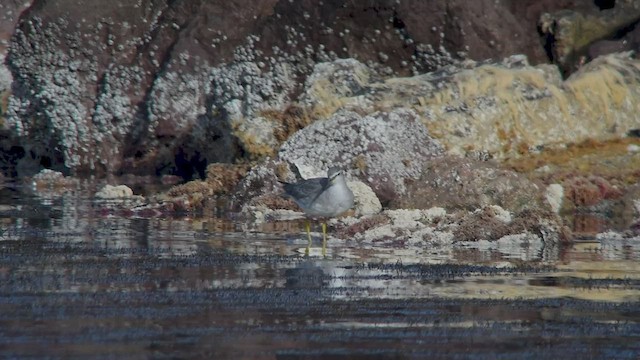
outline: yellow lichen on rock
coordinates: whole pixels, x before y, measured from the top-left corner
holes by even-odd
[[[611,124],[614,110],[619,110],[624,107],[630,105],[637,107],[631,99],[631,86],[637,86],[640,82],[640,65],[637,61],[633,61],[617,56],[609,56],[599,58],[588,64],[579,72],[565,81],[565,88],[568,93],[579,106],[590,113],[601,114]]]
[[[603,141],[623,137],[629,131],[640,125],[635,115],[639,112],[640,107],[634,99],[640,95],[640,62],[623,53],[600,58],[581,69],[570,78],[563,82],[557,69],[551,69],[547,66],[510,68],[497,65],[484,65],[452,74],[450,78],[438,84],[437,88],[417,96],[419,103],[412,106],[423,115],[423,119],[432,134],[441,140],[451,153],[463,154],[469,151],[481,150],[488,151],[498,158],[521,155],[538,146],[552,147],[558,144],[575,143],[591,139]],[[398,97],[404,97],[407,103],[412,104],[412,98],[399,91],[391,91],[386,96],[400,104]],[[415,79],[406,81],[405,89],[417,89]],[[402,88],[397,80],[386,84],[393,84],[392,90]]]

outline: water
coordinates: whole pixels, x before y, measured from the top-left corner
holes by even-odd
[[[570,357],[636,359],[640,353],[640,239],[590,238],[568,245],[495,243],[484,242],[461,244],[455,247],[422,248],[330,239],[326,258],[320,255],[320,242],[315,242],[310,257],[305,257],[306,238],[301,222],[292,221],[257,224],[236,220],[231,216],[171,217],[158,215],[145,217],[97,204],[88,197],[95,185],[85,185],[74,193],[32,196],[21,188],[0,189],[0,353],[1,357],[94,358],[201,358],[294,359],[456,358],[489,359]]]

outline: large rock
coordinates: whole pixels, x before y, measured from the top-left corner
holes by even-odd
[[[16,79],[8,111],[8,129],[24,149],[25,155],[17,165],[19,172],[27,173],[44,165],[75,172],[115,172],[123,169],[143,171],[177,172],[182,163],[200,166],[203,174],[206,162],[233,159],[235,153],[228,134],[218,134],[209,123],[207,103],[213,94],[211,88],[211,66],[233,58],[233,50],[243,43],[261,17],[269,15],[274,2],[256,2],[255,6],[246,7],[238,2],[211,3],[207,2],[169,3],[158,1],[129,2],[125,1],[100,2],[91,0],[78,7],[77,1],[64,0],[55,2],[37,1],[23,16],[13,36],[9,62]],[[213,48],[216,39],[225,37],[231,41]],[[221,33],[232,27],[236,33],[227,35]]]
[[[393,208],[404,208],[427,209],[434,207],[442,207],[448,210],[466,210],[470,211],[490,205],[497,205],[509,211],[518,212],[528,209],[551,209],[544,201],[544,187],[532,182],[522,175],[509,170],[501,169],[492,163],[449,156],[444,156],[430,161],[424,165],[420,178],[408,184],[406,193],[396,198],[389,206]]]
[[[587,61],[600,55],[625,51],[638,50],[640,45],[638,41],[638,32],[633,25],[640,19],[640,2],[635,0],[629,1],[594,1],[590,7],[586,3],[575,9],[544,13],[540,16],[540,30],[546,39],[546,46],[552,59],[556,63],[567,73],[573,72]]]
[[[358,170],[360,178],[371,187],[383,203],[387,202],[406,191],[405,182],[420,176],[423,164],[434,157],[442,154],[442,147],[429,134],[417,114],[409,110],[400,109],[390,112],[376,112],[366,117],[354,112],[340,112],[327,121],[318,121],[293,135],[280,149],[277,160],[293,164],[299,168],[324,169],[334,166]]]
[[[385,75],[418,73],[433,70],[466,57],[477,59],[503,57],[513,53],[525,53],[536,61],[544,60],[544,52],[537,39],[536,22],[540,12],[562,9],[572,4],[566,3],[524,1],[517,5],[489,0],[467,1],[438,0],[426,3],[418,0],[338,3],[310,1],[210,1],[167,2],[154,0],[112,1],[36,0],[22,15],[14,33],[8,62],[14,79],[7,120],[2,129],[2,147],[15,155],[2,158],[4,172],[25,174],[34,173],[45,167],[71,172],[145,172],[203,176],[206,163],[230,162],[239,157],[257,157],[272,154],[284,137],[306,123],[303,116],[283,125],[275,113],[285,111],[302,91],[304,80],[318,62],[354,57]],[[16,15],[24,2],[2,2]]]
[[[12,35],[16,24],[22,12],[26,9],[31,6],[34,0],[5,0],[0,3],[0,55],[6,55],[11,36]],[[4,67],[4,62],[1,62],[0,67]]]
[[[460,155],[471,153],[485,153],[500,159],[515,157],[547,147],[562,147],[569,143],[579,143],[589,139],[602,141],[621,138],[640,127],[638,100],[640,95],[640,62],[626,52],[601,57],[586,65],[563,82],[557,67],[548,65],[530,66],[524,56],[513,56],[500,63],[480,63],[468,62],[461,66],[444,67],[439,71],[406,78],[394,78],[357,85],[363,89],[349,98],[339,93],[332,98],[315,96],[309,102],[326,110],[333,108],[325,104],[341,104],[352,107],[357,106],[361,112],[368,113],[379,109],[410,108],[418,113],[432,135],[442,143],[449,153]]]
[[[7,110],[13,76],[6,62],[6,57],[8,50],[10,39],[21,12],[32,4],[30,1],[13,0],[8,0],[0,2],[0,138],[2,135],[2,129],[4,125],[4,118]],[[12,149],[10,144],[0,142],[0,173],[8,175],[12,175],[7,169],[6,164],[12,162],[15,158],[24,156],[24,152],[17,149]]]
[[[415,112],[401,109],[390,112],[380,112],[365,116],[349,111],[341,112],[324,121],[318,121],[296,133],[284,143],[275,159],[253,169],[241,183],[235,194],[235,205],[241,205],[258,196],[278,192],[278,179],[291,181],[295,180],[288,169],[289,164],[301,172],[303,178],[326,176],[326,169],[332,166],[339,166],[371,187],[380,200],[385,203],[406,192],[406,182],[420,178],[423,167],[429,160],[442,154],[442,149],[438,142],[431,138]]]

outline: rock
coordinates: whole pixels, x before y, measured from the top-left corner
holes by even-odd
[[[331,62],[320,63],[314,66],[313,71],[306,79],[304,87],[304,92],[299,101],[305,107],[318,117],[328,117],[339,109],[350,108],[354,109],[371,108],[372,103],[366,100],[362,95],[368,92],[367,87],[370,83],[374,82],[375,74],[369,67],[354,59],[338,59]]]
[[[400,210],[386,210],[377,215],[362,217],[355,222],[346,226],[339,226],[335,233],[340,237],[352,239],[360,242],[381,244],[385,243],[404,244],[415,246],[433,246],[452,245],[454,238],[451,229],[446,226],[436,226],[432,223],[436,221],[446,222],[444,209],[416,210],[398,209]]]
[[[454,238],[458,241],[475,241],[482,240],[495,241],[509,235],[515,235],[524,232],[530,233],[536,235],[541,241],[551,243],[566,242],[571,239],[571,233],[563,224],[559,217],[550,211],[538,209],[526,209],[511,215],[511,220],[506,223],[503,214],[503,210],[499,207],[491,206],[478,209],[469,213],[458,213],[462,216],[457,220],[457,225],[453,231]]]
[[[414,112],[402,109],[389,112],[380,112],[365,116],[346,111],[338,113],[329,119],[316,122],[296,133],[283,144],[275,159],[251,170],[235,192],[234,199],[236,204],[243,204],[255,196],[276,191],[278,175],[284,181],[295,181],[292,177],[287,177],[287,164],[293,164],[300,169],[318,169],[311,172],[316,176],[326,176],[326,169],[332,166],[340,166],[372,188],[378,198],[385,203],[406,191],[405,181],[419,177],[422,169],[422,164],[443,152],[437,141],[433,140]],[[278,169],[278,164],[283,164],[284,168]]]
[[[65,177],[62,173],[48,169],[44,169],[32,177],[32,184],[38,194],[59,195],[72,189],[78,184],[77,180],[71,177]]]
[[[181,211],[188,212],[217,211],[220,205],[219,201],[221,196],[229,194],[246,174],[250,166],[241,164],[237,165],[229,164],[215,163],[208,166],[205,180],[195,180],[187,183],[174,186],[165,193],[157,195],[153,200],[162,205],[157,207],[164,211]]]
[[[565,203],[565,209],[570,210],[581,209],[589,209],[605,208],[611,205],[611,202],[615,202],[621,199],[623,195],[622,185],[615,179],[608,179],[595,175],[583,176],[578,174],[573,176],[568,176],[563,180],[563,185],[566,202]]]
[[[540,30],[547,38],[546,46],[550,51],[553,61],[559,64],[564,71],[571,72],[582,65],[587,60],[583,58],[587,56],[593,59],[600,55],[637,49],[638,43],[625,38],[619,35],[625,33],[625,29],[629,27],[640,19],[640,9],[637,1],[618,1],[610,8],[603,9],[596,6],[581,6],[576,9],[568,9],[556,12],[542,14],[540,18]],[[602,41],[609,37],[613,37],[611,34],[619,34],[614,37],[619,41]]]
[[[5,62],[5,56],[2,54],[0,54],[0,95],[2,95],[3,100],[0,104],[0,115],[3,115],[6,110],[7,105],[6,104],[6,94],[10,91],[11,85],[13,78],[9,69],[4,66]]]
[[[105,2],[91,1],[80,6],[67,0],[53,4],[41,1],[22,17],[13,37],[9,63],[14,74],[18,74],[9,106],[8,121],[14,135],[22,139],[20,146],[35,155],[35,159],[25,158],[21,161],[39,163],[42,158],[49,158],[55,168],[75,172],[90,171],[94,173],[114,172],[122,169],[154,172],[159,168],[179,170],[181,160],[203,167],[199,153],[207,156],[204,161],[213,162],[218,158],[211,153],[231,143],[225,134],[217,134],[201,118],[206,114],[206,102],[211,86],[210,67],[232,57],[234,46],[220,46],[212,57],[207,51],[213,35],[231,27],[239,34],[231,42],[237,46],[244,41],[252,22],[274,4],[265,2],[232,11],[237,4],[190,3],[185,4],[144,1],[133,3],[122,1]],[[220,160],[233,159],[231,147],[226,146],[227,152],[218,150],[217,154],[231,155]],[[219,138],[221,142],[197,141],[208,135]],[[173,93],[162,92],[171,83]],[[40,117],[35,123],[30,120],[36,115]],[[149,151],[151,147],[160,151]]]
[[[562,146],[567,143],[578,143],[588,140],[605,141],[622,137],[639,126],[635,117],[634,100],[640,96],[640,61],[634,59],[628,54],[614,54],[594,60],[563,82],[558,69],[547,65],[531,67],[523,56],[513,56],[498,64],[467,64],[468,68],[450,66],[437,72],[406,78],[393,78],[360,86],[364,89],[351,99],[337,95],[332,99],[323,99],[324,103],[341,104],[361,104],[359,111],[365,113],[378,109],[410,108],[418,113],[432,135],[440,141],[450,154],[464,155],[475,152],[487,153],[497,159],[516,157],[547,147]]]
[[[403,109],[398,109],[391,112],[377,112],[367,116],[362,116],[354,112],[340,112],[325,121],[318,121],[296,133],[281,147],[276,160],[282,162],[319,169],[325,169],[331,166],[338,166],[348,169],[357,169],[359,178],[373,189],[382,203],[387,202],[406,191],[406,179],[414,179],[420,176],[422,164],[433,158],[442,154],[442,149],[439,143],[431,137],[415,112]]]
[[[492,242],[499,241],[496,245],[503,246],[512,241],[520,244],[523,237],[537,249],[541,243],[550,244],[566,241],[570,238],[570,233],[555,214],[548,211],[528,210],[513,214],[497,206],[488,206],[470,212],[461,210],[448,213],[441,208],[384,210],[381,214],[362,217],[351,223],[337,223],[335,233],[338,237],[376,244],[392,244],[396,247],[404,245],[430,247],[449,246],[465,246],[465,243],[481,241]]]
[[[178,174],[186,178],[203,177],[207,163],[232,162],[243,157],[254,159],[273,154],[290,130],[310,122],[303,116],[284,124],[274,113],[287,111],[303,93],[315,98],[302,85],[316,64],[343,58],[356,58],[373,70],[361,72],[347,83],[349,88],[360,80],[361,86],[380,76],[405,75],[435,70],[469,57],[473,59],[499,58],[521,52],[538,62],[546,58],[535,28],[538,13],[573,6],[544,1],[544,6],[530,0],[517,7],[490,0],[473,2],[441,0],[425,3],[419,0],[381,1],[372,13],[370,4],[356,2],[337,5],[330,2],[233,1],[213,2],[198,0],[180,2],[87,0],[80,7],[75,0],[46,1],[34,0],[32,4],[10,0],[2,3],[5,20],[0,21],[0,41],[3,35],[13,33],[8,61],[13,80],[0,146],[15,155],[1,161],[6,174],[31,175],[46,167],[67,173],[105,174],[125,171],[146,174]],[[341,94],[348,100],[360,99],[356,92],[367,88],[359,86]],[[14,29],[4,30],[15,23],[18,13],[22,16]],[[359,78],[369,72],[373,76]]]
[[[545,254],[545,250],[550,244],[543,241],[540,236],[529,232],[506,235],[494,241],[487,240],[483,240],[463,242],[456,243],[456,246],[468,246],[489,253],[499,253],[501,258],[514,259],[525,261],[539,261],[541,254]]]
[[[107,184],[95,194],[95,197],[99,199],[124,199],[133,197],[133,191],[129,187],[125,185],[121,185],[113,186]]]
[[[450,76],[438,78],[436,73],[401,79],[391,79],[381,84],[371,84],[375,106],[397,107],[411,104],[411,108],[420,114],[430,133],[440,141],[449,153],[460,155],[475,151],[484,151],[499,159],[517,157],[540,148],[558,146],[568,143],[579,143],[589,139],[601,141],[620,138],[639,126],[634,106],[635,100],[640,94],[638,83],[640,76],[640,61],[634,59],[628,54],[615,54],[599,58],[583,67],[563,83],[558,72],[546,66],[530,67],[523,61],[515,66],[509,60],[502,64],[482,65],[464,70],[451,69]]]
[[[545,197],[553,212],[558,213],[562,207],[564,195],[564,189],[561,184],[551,184],[547,186],[545,193]]]
[[[379,213],[382,209],[382,205],[376,195],[370,187],[361,181],[350,181],[346,184],[350,188],[354,195],[354,207],[356,216],[371,215]]]
[[[608,231],[604,233],[600,233],[595,236],[596,240],[600,243],[599,251],[602,253],[601,258],[605,261],[612,261],[612,263],[619,260],[619,254],[622,253],[636,252],[640,251],[640,237],[637,232],[638,228],[635,227],[636,232],[631,234],[622,234],[611,231]]]
[[[527,208],[543,208],[547,206],[542,203],[542,188],[529,180],[524,176],[512,171],[499,168],[496,164],[451,156],[444,156],[430,161],[422,168],[421,177],[407,183],[407,191],[389,204],[390,208],[407,208],[426,209],[436,206],[444,207],[450,210],[463,209],[471,211],[491,205],[498,205],[512,212],[517,212]]]
[[[13,33],[16,24],[22,11],[31,6],[34,1],[7,0],[0,3],[0,119],[4,114],[7,107],[7,102],[11,87],[13,77],[5,60],[11,36]]]
[[[207,167],[206,182],[211,188],[211,192],[214,194],[227,194],[235,188],[240,181],[247,173],[249,169],[249,166],[245,164],[240,164],[236,165],[220,163],[214,163],[216,164],[211,164]]]
[[[216,186],[201,180],[195,180],[187,183],[175,186],[165,193],[157,195],[153,200],[160,204],[159,208],[164,209],[161,211],[180,212],[189,212],[200,211],[215,205],[213,199]]]
[[[123,216],[155,216],[160,215],[163,209],[158,206],[149,206],[145,198],[139,195],[134,195],[132,189],[125,185],[120,185],[114,186],[107,184],[95,194],[95,198],[97,205],[101,207],[101,213],[108,214],[117,211]]]

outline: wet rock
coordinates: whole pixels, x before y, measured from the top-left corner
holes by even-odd
[[[113,186],[107,184],[95,194],[95,197],[99,199],[122,199],[129,198],[133,197],[133,191],[129,187],[125,185],[121,185]]]
[[[508,160],[503,165],[524,174],[535,181],[547,185],[545,196],[550,204],[555,204],[562,216],[574,216],[569,221],[582,232],[589,234],[608,228],[617,229],[627,229],[634,221],[631,217],[633,213],[632,199],[637,198],[635,185],[640,179],[639,165],[640,159],[635,151],[638,138],[629,137],[627,138],[603,142],[588,141],[580,144],[574,144],[561,149],[548,150],[520,158]]]
[[[111,214],[115,211],[119,212],[119,215],[125,216],[132,215],[137,211],[140,214],[149,209],[144,208],[147,204],[146,199],[142,196],[138,195],[134,195],[132,189],[125,185],[118,185],[114,186],[107,184],[98,191],[95,195],[95,199],[97,204],[106,215]]]
[[[463,247],[468,246],[482,251],[499,253],[503,258],[507,258],[512,260],[517,259],[524,261],[529,261],[537,258],[544,252],[545,248],[549,246],[549,243],[545,243],[540,236],[527,232],[522,233],[506,235],[494,241],[486,240],[482,240],[456,243],[456,246]],[[506,263],[507,266],[512,266],[512,263]]]
[[[470,211],[458,210],[449,213],[441,208],[384,210],[381,214],[354,219],[336,219],[333,224],[337,228],[336,236],[380,244],[391,244],[413,246],[464,246],[465,242],[487,241],[491,242],[500,241],[515,246],[524,238],[531,243],[555,243],[567,241],[571,238],[570,233],[557,216],[550,211],[532,210],[524,210],[519,213],[512,213],[494,205]]]
[[[626,237],[631,236],[637,236],[640,232],[640,184],[636,183],[631,185],[626,186],[622,183],[618,183],[615,189],[611,189],[611,185],[614,181],[606,181],[607,187],[603,187],[602,190],[610,189],[608,191],[599,193],[600,202],[589,207],[576,207],[574,211],[591,213],[595,215],[602,215],[606,220],[606,226],[602,226],[596,231],[600,233],[604,229],[611,229],[623,233]],[[601,195],[609,194],[606,198]],[[612,194],[611,190],[615,190]]]
[[[158,207],[167,211],[174,212],[191,212],[201,210],[210,205],[214,195],[214,187],[205,181],[199,180],[195,180],[187,183],[175,186],[168,191],[155,197],[154,200],[159,204]]]
[[[624,203],[625,213],[633,215],[636,219],[640,219],[640,184],[635,184],[626,189],[624,196],[622,198]]]
[[[451,245],[454,241],[453,233],[448,225],[442,226],[446,222],[446,212],[442,207],[423,210],[410,210],[406,209],[386,210],[377,215],[363,217],[354,221],[341,223],[337,220],[337,236],[370,243],[371,242],[380,244],[385,243],[403,244],[407,245],[434,246]]]
[[[218,184],[213,184],[208,181],[195,180],[187,183],[175,186],[168,191],[155,197],[155,200],[162,205],[161,208],[167,208],[167,211],[186,212],[200,212],[204,211],[208,212],[215,211],[221,204],[219,195],[221,190]]]
[[[176,211],[182,211],[189,212],[207,210],[213,210],[219,205],[218,201],[220,196],[229,194],[231,190],[235,188],[240,180],[245,176],[250,166],[243,164],[229,164],[215,163],[208,166],[205,180],[196,180],[183,184],[175,186],[168,191],[155,197],[154,201],[158,203],[157,207],[169,212]]]
[[[600,242],[601,247],[600,251],[604,254],[604,258],[608,260],[614,258],[613,254],[620,253],[627,253],[640,251],[640,238],[638,229],[636,224],[635,231],[622,233],[611,231],[596,234],[595,239]]]
[[[77,179],[65,176],[60,172],[55,171],[48,169],[44,169],[32,177],[32,184],[38,193],[55,194],[61,194],[74,188],[78,184]]]
[[[216,164],[211,164],[207,167],[206,182],[211,188],[212,194],[226,194],[236,187],[239,182],[247,173],[249,169],[248,165],[244,164],[232,165],[234,164],[214,163]]]
[[[504,209],[494,205],[481,208],[469,213],[458,213],[457,225],[453,232],[456,241],[472,241],[483,240],[494,241],[509,235],[513,235],[527,232],[535,235],[542,241],[551,243],[566,242],[572,239],[570,230],[564,226],[560,218],[554,213],[548,210],[534,209],[525,209],[517,213],[509,213],[506,217]]]
[[[539,185],[532,182],[522,175],[512,171],[500,168],[494,163],[477,161],[453,156],[445,156],[428,161],[422,170],[420,178],[408,182],[406,192],[389,203],[390,208],[409,208],[426,209],[436,206],[445,207],[449,210],[462,209],[471,211],[490,205],[498,205],[510,211],[520,211],[526,208],[544,208],[548,206],[543,202],[542,189]]]

